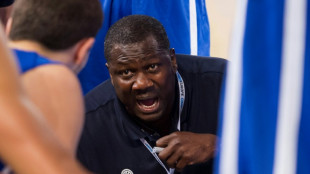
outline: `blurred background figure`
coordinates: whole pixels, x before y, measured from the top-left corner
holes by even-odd
[[[277,174],[310,173],[310,138],[310,107],[310,32],[310,0],[241,0],[239,4],[237,19],[231,47],[231,62],[228,68],[222,114],[222,121],[220,133],[221,140],[219,144],[220,152],[216,173],[229,174],[245,173],[250,174],[272,173]]]
[[[122,17],[134,14],[143,14],[154,17],[164,25],[171,43],[171,47],[175,48],[177,54],[178,53],[205,56],[209,56],[210,52],[210,36],[208,16],[206,9],[205,0],[171,0],[167,1],[149,0],[100,0],[104,11],[104,23],[96,38],[96,41],[90,55],[89,61],[83,71],[79,75],[80,81],[81,81],[84,94],[100,83],[109,78],[109,74],[107,69],[105,66],[106,60],[105,60],[103,51],[104,39],[107,31],[110,26]]]
[[[9,17],[9,13],[8,11],[10,10],[7,10],[12,8],[10,6],[13,4],[14,0],[1,0],[0,3],[0,27],[5,27],[6,24]],[[0,172],[3,167],[3,165],[0,161]],[[8,44],[3,40],[2,40],[2,44],[4,45]],[[3,28],[0,29],[2,32],[3,32]],[[0,34],[2,34],[3,35],[0,36],[5,37],[3,34],[3,33]],[[5,38],[1,38],[3,39]],[[4,52],[3,54],[5,54]]]

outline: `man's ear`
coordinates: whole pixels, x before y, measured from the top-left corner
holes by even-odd
[[[110,71],[110,67],[108,63],[105,64],[107,68],[109,71],[109,73],[112,85],[114,86],[114,84],[112,76]]]
[[[88,59],[88,55],[95,41],[95,40],[92,36],[91,38],[87,38],[83,39],[76,44],[76,51],[74,55],[74,59],[73,60],[76,68],[74,68],[78,70],[76,71],[80,71],[86,64]]]
[[[177,67],[177,62],[174,48],[171,48],[170,51],[171,64],[174,72],[175,74],[177,70],[178,65]]]

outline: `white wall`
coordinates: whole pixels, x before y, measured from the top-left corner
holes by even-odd
[[[211,39],[210,55],[216,57],[220,57],[229,59],[228,57],[228,53],[230,44],[230,40],[231,30],[233,24],[235,12],[236,4],[236,0],[206,0],[206,3],[209,20],[210,26],[210,41]]]

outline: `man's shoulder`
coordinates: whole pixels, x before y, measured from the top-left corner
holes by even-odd
[[[226,69],[227,61],[226,59],[214,57],[209,57],[197,56],[181,54],[177,54],[176,56],[177,60],[178,68],[179,69],[184,72],[191,73],[224,73]]]
[[[25,79],[30,79],[34,81],[36,80],[45,83],[49,84],[54,83],[62,84],[64,88],[68,87],[64,85],[69,85],[73,83],[74,85],[78,85],[78,81],[75,73],[70,69],[64,65],[60,64],[50,64],[42,66],[38,66],[29,71],[26,72],[22,74],[22,78]]]
[[[22,82],[24,87],[27,94],[32,100],[41,110],[45,115],[51,119],[54,118],[62,118],[63,116],[74,119],[79,117],[83,115],[83,102],[82,94],[79,82],[75,74],[67,67],[63,65],[59,64],[60,65],[54,65],[40,66],[24,73],[21,77]]]
[[[108,79],[97,86],[85,95],[85,103],[86,113],[91,112],[117,99],[115,91],[110,79]]]

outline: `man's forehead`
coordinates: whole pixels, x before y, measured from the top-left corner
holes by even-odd
[[[127,43],[116,43],[113,48],[116,49],[128,49],[126,48],[137,49],[143,47],[145,49],[149,47],[154,49],[158,47],[159,44],[158,43],[156,39],[152,36],[149,36],[147,37],[143,40],[137,42]]]
[[[142,59],[148,59],[156,57],[161,55],[165,55],[169,52],[167,50],[161,49],[159,48],[157,44],[145,44],[143,41],[141,42],[129,44],[116,44],[111,51],[112,60],[125,60],[130,58],[131,59],[137,58]]]
[[[164,58],[168,58],[168,54],[165,52],[156,52],[152,51],[154,52],[146,52],[139,54],[141,53],[132,53],[132,54],[127,52],[123,54],[121,53],[114,56],[113,57],[111,61],[112,62],[119,63],[123,64],[123,63],[127,64],[131,62],[138,62],[145,61],[158,60]]]

